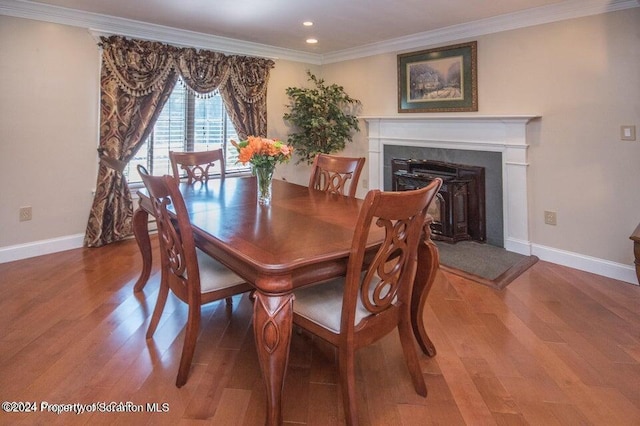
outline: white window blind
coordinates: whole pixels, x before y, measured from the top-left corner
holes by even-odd
[[[202,151],[223,148],[227,173],[242,172],[250,169],[240,163],[236,164],[237,158],[237,151],[229,141],[239,139],[232,123],[228,116],[220,95],[216,92],[210,97],[203,98],[195,96],[187,90],[182,82],[178,81],[157,120],[151,133],[144,144],[130,161],[124,173],[130,184],[140,183],[141,179],[136,168],[138,164],[142,164],[153,175],[172,174],[168,151]]]

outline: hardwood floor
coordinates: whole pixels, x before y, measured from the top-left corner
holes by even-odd
[[[251,323],[252,306],[247,297],[235,298],[231,316],[222,302],[204,307],[202,328],[189,381],[179,390],[174,385],[182,344],[186,308],[171,297],[153,341],[144,338],[156,295],[159,277],[156,261],[151,280],[140,297],[132,291],[141,263],[134,240],[95,249],[80,249],[0,265],[0,394],[3,401],[36,402],[38,413],[0,413],[0,424],[166,424],[263,425],[265,409],[265,394],[255,351]],[[434,358],[420,357],[429,394],[425,400],[414,393],[396,333],[356,354],[360,419],[362,425],[640,425],[640,287],[540,261],[500,292],[450,274],[439,273],[423,318],[439,353]],[[286,424],[332,425],[344,422],[336,369],[331,349],[301,333],[294,333],[283,408]],[[40,410],[45,402],[50,404],[131,403],[129,410],[142,404],[141,412],[44,413]],[[148,411],[146,403],[157,403],[158,413]]]

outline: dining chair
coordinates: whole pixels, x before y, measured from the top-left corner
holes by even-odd
[[[368,191],[360,212],[352,241],[346,276],[296,290],[295,295],[293,322],[299,327],[329,343],[337,348],[339,373],[346,421],[351,425],[358,425],[357,401],[355,385],[355,350],[375,342],[397,328],[406,363],[416,392],[422,396],[426,396],[427,390],[421,370],[412,332],[411,319],[411,296],[417,265],[417,247],[422,238],[427,209],[443,182],[437,177],[432,183],[421,189],[399,192]],[[383,228],[385,236],[383,242],[374,254],[367,253],[368,236],[375,227]]]
[[[183,152],[169,151],[169,156],[172,168],[173,176],[179,180],[183,178],[183,172],[185,172],[188,185],[197,182],[206,183],[212,175],[210,168],[215,167],[215,163],[218,162],[220,170],[219,171],[221,179],[225,177],[225,162],[222,148],[213,150],[196,152]]]
[[[179,299],[188,305],[188,311],[185,335],[176,383],[176,387],[182,387],[187,381],[200,327],[202,305],[251,290],[252,286],[219,262],[196,248],[188,213],[176,179],[171,176],[151,176],[143,166],[138,165],[138,171],[148,192],[157,222],[161,256],[161,281],[157,300],[145,338],[151,339],[155,333],[170,291]],[[169,205],[173,207],[174,215],[169,212]]]
[[[365,157],[345,157],[326,154],[319,154],[314,158],[308,187],[352,197],[355,197],[358,181],[365,162]]]
[[[206,184],[211,176],[210,168],[215,166],[218,161],[220,170],[219,174],[223,180],[225,176],[225,167],[224,154],[222,149],[194,152],[185,152],[169,151],[169,155],[173,176],[180,182],[186,175],[186,183],[191,184],[198,182]],[[134,292],[140,292],[148,281],[143,281],[136,285]],[[231,303],[230,297],[226,303]]]
[[[210,168],[215,167],[215,163],[218,162],[220,171],[219,172],[220,178],[224,179],[226,174],[224,154],[222,148],[213,150],[193,152],[185,152],[169,151],[169,156],[174,178],[180,181],[186,176],[186,183],[190,185],[198,182],[202,184],[206,184],[211,176]],[[232,300],[230,297],[225,299],[228,306],[232,305]]]

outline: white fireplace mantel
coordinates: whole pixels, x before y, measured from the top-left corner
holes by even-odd
[[[527,124],[540,116],[535,115],[499,116],[467,115],[412,115],[408,116],[370,116],[360,117],[367,122],[369,149],[368,167],[369,188],[383,189],[384,167],[384,145],[391,145],[496,152],[502,152],[504,248],[525,255],[531,255],[531,243],[529,237],[529,224],[527,170],[528,166],[527,151],[529,144],[527,138]]]

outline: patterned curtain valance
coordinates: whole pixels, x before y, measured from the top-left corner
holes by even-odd
[[[163,86],[169,74],[174,67],[175,47],[155,42],[139,40],[131,40],[116,36],[102,38],[103,57],[104,65],[110,72],[120,88],[132,96],[138,97],[143,96]]]
[[[130,39],[119,36],[101,37],[101,45],[103,49],[103,61],[120,88],[132,96],[143,96],[163,86],[171,71],[175,70],[179,73],[187,88],[193,93],[200,96],[210,94],[227,83],[230,78],[235,94],[245,102],[252,103],[260,101],[266,94],[269,71],[275,64],[270,59],[241,56],[230,56],[217,52],[187,48],[180,48],[158,42]]]
[[[221,53],[208,51],[197,51],[192,48],[181,50],[177,58],[177,64],[178,70],[187,88],[195,94],[200,95],[212,93],[220,86],[224,85],[229,77],[230,71],[230,58]]]

